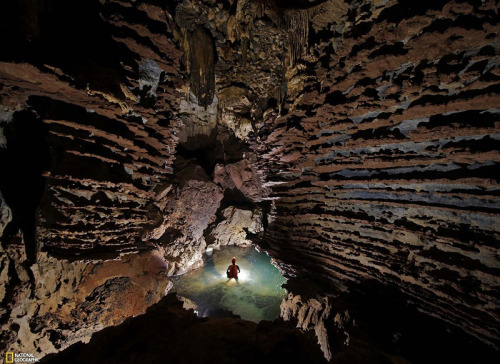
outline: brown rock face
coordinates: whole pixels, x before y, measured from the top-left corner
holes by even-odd
[[[183,84],[180,61],[182,54],[175,40],[174,19],[157,4],[143,3],[132,6],[124,2],[75,1],[69,9],[65,1],[22,1],[16,4],[1,4],[1,37],[9,52],[2,52],[0,63],[0,139],[1,177],[0,250],[1,350],[9,349],[44,354],[57,350],[81,339],[87,340],[94,331],[121,322],[124,318],[143,313],[147,307],[162,298],[171,285],[166,277],[167,263],[147,236],[163,217],[157,205],[157,191],[169,183],[176,143],[174,112],[179,107],[179,90]]]
[[[254,211],[250,210],[243,210],[231,206],[222,211],[222,213],[224,220],[217,225],[210,233],[210,236],[214,242],[211,247],[219,248],[222,246],[232,245],[245,246],[250,246],[253,242],[247,238],[247,234],[257,234],[263,231],[263,227],[262,222],[263,218],[261,210],[255,209]]]
[[[499,188],[496,172],[499,162],[497,134],[499,122],[498,55],[498,8],[493,1],[472,3],[440,1],[425,4],[408,1],[366,2],[361,6],[351,6],[341,19],[332,15],[330,23],[309,9],[311,28],[308,49],[287,74],[289,96],[285,107],[289,111],[277,117],[270,113],[260,134],[265,147],[260,150],[261,165],[274,185],[275,219],[267,231],[266,239],[276,256],[312,271],[317,279],[321,276],[330,281],[340,280],[346,285],[372,278],[384,283],[397,285],[420,310],[458,326],[495,347],[499,344],[498,288]]]
[[[295,318],[297,319],[297,326],[303,330],[314,330],[318,340],[318,342],[328,362],[332,357],[331,350],[330,350],[328,333],[325,327],[325,322],[329,317],[331,313],[331,307],[326,298],[323,303],[315,299],[310,299],[304,304],[300,296],[293,296],[293,294],[289,294],[288,298],[283,300],[281,307],[281,316],[285,322]],[[343,328],[343,322],[340,318],[340,314],[338,314],[340,328]],[[346,333],[346,340],[344,344],[349,345],[349,337]],[[344,315],[348,319],[348,316]]]
[[[172,262],[172,266],[169,271],[169,275],[183,273],[190,269],[198,267],[202,264],[202,255],[205,251],[206,245],[203,233],[208,226],[218,209],[223,196],[221,188],[214,183],[210,182],[195,180],[189,180],[177,193],[176,198],[171,198],[165,210],[165,221],[162,227],[163,233],[158,240],[165,252],[165,256],[168,261]]]
[[[60,260],[49,256],[45,253],[39,253],[35,264],[31,266],[29,271],[24,270],[26,260],[20,253],[16,255],[11,243],[6,254],[7,267],[15,268],[16,273],[11,282],[7,281],[7,293],[14,292],[14,296],[4,300],[10,317],[9,326],[2,329],[3,344],[18,351],[45,354],[56,351],[80,340],[87,341],[94,332],[105,327],[118,324],[128,317],[144,313],[147,307],[159,301],[169,290],[172,286],[166,275],[167,265],[159,251],[125,255],[118,259],[98,262],[89,262]],[[22,281],[15,286],[15,279]]]
[[[152,0],[23,0],[0,2],[0,329],[0,350],[36,351],[44,355],[90,337],[93,332],[144,312],[171,288],[167,276],[199,267],[206,247],[257,243],[270,253],[288,278],[289,297],[282,305],[282,317],[306,331],[314,331],[326,359],[353,363],[367,342],[393,354],[415,353],[409,360],[423,361],[412,345],[411,328],[429,323],[429,332],[464,331],[468,336],[459,343],[468,343],[473,337],[496,350],[500,345],[499,315],[500,239],[499,209],[500,35],[498,1],[260,0],[180,0],[175,2]],[[378,352],[375,361],[401,360]],[[397,324],[411,316],[410,325]]]
[[[54,54],[55,60],[43,59],[51,54],[37,54],[23,63],[1,62],[0,71],[2,82],[2,111],[12,115],[4,130],[10,137],[9,144],[19,149],[18,153],[8,145],[7,156],[10,160],[6,174],[17,174],[19,169],[34,167],[20,165],[44,156],[46,164],[39,167],[48,172],[40,183],[28,189],[44,189],[38,221],[38,243],[54,254],[74,256],[94,256],[100,253],[112,253],[135,250],[145,245],[141,236],[152,220],[147,212],[153,198],[152,189],[158,184],[166,181],[170,172],[176,141],[172,116],[179,103],[176,87],[180,82],[179,62],[182,55],[173,41],[172,19],[157,6],[142,4],[132,8],[120,2],[107,2],[102,6],[95,1],[92,6],[77,1],[75,11],[93,15],[86,22],[85,29],[92,29],[84,37],[91,48],[85,58],[89,64],[79,64],[61,50]],[[36,9],[37,15],[44,18],[40,31],[49,35],[58,31],[58,26],[67,26],[65,35],[59,35],[52,40],[45,38],[34,45],[56,47],[58,41],[64,41],[66,37],[80,37],[79,23],[66,24],[64,5],[60,10],[48,8],[48,2],[39,2],[40,9]],[[8,204],[18,210],[27,210],[13,199],[20,185],[3,185]],[[157,25],[149,30],[138,22],[139,18]],[[138,36],[150,39],[145,45],[137,41]],[[30,138],[37,143],[33,146],[24,145]],[[36,126],[40,131],[38,135],[29,134]],[[85,76],[78,67],[86,67]]]
[[[216,165],[214,173],[214,182],[226,189],[237,191],[246,199],[251,202],[261,202],[263,198],[267,195],[267,191],[263,188],[260,176],[254,165],[248,160],[243,160],[238,162],[224,165]]]

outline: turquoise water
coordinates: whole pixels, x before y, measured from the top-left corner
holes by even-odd
[[[246,320],[257,322],[264,320],[273,320],[280,315],[280,304],[287,291],[280,286],[286,281],[277,268],[272,265],[270,257],[266,254],[258,251],[253,247],[245,248],[230,246],[224,247],[219,250],[214,250],[212,254],[204,256],[204,266],[181,276],[173,277],[174,289],[178,294],[191,300],[198,305],[198,316],[205,317],[220,315],[220,310],[228,310]],[[227,279],[226,270],[231,263],[231,257],[236,257],[236,263],[240,268],[241,272],[238,276],[238,282],[234,279]]]

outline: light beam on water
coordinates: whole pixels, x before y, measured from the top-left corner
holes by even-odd
[[[273,320],[279,316],[281,299],[286,296],[286,291],[281,286],[286,281],[277,268],[272,265],[270,257],[252,247],[245,248],[229,246],[213,251],[212,255],[204,255],[204,266],[181,276],[173,277],[174,287],[178,294],[191,300],[198,305],[198,315],[204,317],[220,315],[220,311],[225,310],[231,311],[243,319],[258,322],[262,320]],[[236,262],[241,271],[238,275],[238,282],[234,279],[227,279],[226,270],[230,264],[232,256],[236,257]]]

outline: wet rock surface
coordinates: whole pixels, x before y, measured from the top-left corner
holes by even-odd
[[[174,284],[174,290],[178,297],[184,301],[184,307],[190,307],[194,304],[195,313],[200,317],[211,317],[228,316],[223,312],[228,311],[240,318],[257,323],[263,320],[273,321],[280,316],[280,304],[286,293],[282,286],[286,282],[278,269],[271,264],[270,256],[252,247],[232,246],[224,246],[219,249],[215,248],[203,257],[204,263],[202,267],[180,276],[170,278]],[[226,273],[233,257],[237,258],[236,263],[239,268],[238,279],[228,279]]]

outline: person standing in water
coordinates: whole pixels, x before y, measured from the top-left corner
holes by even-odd
[[[240,271],[240,269],[238,265],[236,265],[236,259],[234,256],[232,259],[232,265],[230,265],[227,269],[226,273],[228,278],[235,278],[237,281],[238,279],[238,274]]]

